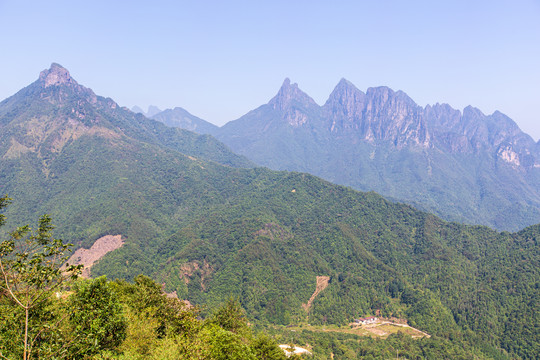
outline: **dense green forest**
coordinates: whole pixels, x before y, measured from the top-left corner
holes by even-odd
[[[286,170],[310,173],[335,183],[349,186],[361,191],[375,191],[380,194],[412,205],[419,209],[433,213],[446,220],[485,225],[501,230],[515,231],[540,222],[540,169],[533,165],[540,163],[540,155],[537,144],[509,118],[499,112],[486,116],[470,105],[461,112],[445,104],[421,107],[402,91],[395,92],[387,87],[369,88],[365,94],[344,78],[339,82],[324,105],[320,106],[297,86],[286,79],[276,96],[269,101],[239,118],[209,132],[238,153],[246,156],[257,164],[277,170]],[[516,162],[510,162],[501,155],[506,151],[511,151]],[[164,112],[154,117],[165,122],[172,112]]]
[[[535,358],[540,351],[539,312],[540,256],[539,252],[540,224],[515,233],[497,232],[486,227],[452,224],[403,204],[391,202],[374,193],[363,193],[327,182],[311,175],[249,167],[250,163],[210,137],[200,137],[188,132],[174,131],[117,106],[112,100],[98,97],[76,83],[45,87],[38,81],[0,104],[0,192],[16,199],[6,211],[6,224],[0,231],[2,240],[8,236],[6,230],[34,221],[40,214],[49,214],[57,225],[56,234],[79,247],[89,248],[102,235],[121,235],[125,246],[106,255],[90,270],[93,278],[122,279],[109,284],[125,312],[120,284],[132,284],[142,273],[199,308],[201,318],[210,319],[228,298],[238,299],[249,322],[273,332],[274,326],[294,324],[346,324],[354,318],[376,314],[407,319],[409,323],[433,336],[414,343],[399,337],[380,342],[369,339],[352,340],[305,332],[297,340],[317,344],[334,340],[336,348],[346,347],[336,358],[350,358],[352,353],[383,357],[393,340],[411,349],[409,358],[438,358],[427,349],[433,347],[447,358],[474,356],[482,358]],[[314,300],[307,312],[303,306],[314,292],[317,276],[329,276],[329,285]],[[43,313],[62,317],[61,300]]]
[[[277,346],[278,342],[284,344],[309,346],[311,353],[301,356],[316,359],[375,359],[393,357],[412,359],[504,359],[508,357],[494,348],[476,342],[477,338],[473,332],[454,333],[449,339],[441,335],[416,340],[400,332],[384,340],[338,333],[289,330],[284,327],[260,324],[254,327],[249,324],[239,301],[231,297],[202,319],[200,310],[164,293],[162,286],[148,277],[139,275],[131,283],[124,280],[108,281],[104,276],[89,280],[77,279],[81,266],[60,267],[68,257],[69,244],[53,237],[53,227],[48,216],[43,216],[35,232],[28,225],[19,227],[0,243],[0,267],[3,280],[0,286],[0,355],[3,359],[175,359],[286,359],[285,353]],[[0,209],[6,207],[10,200],[4,197],[0,199]],[[0,228],[5,222],[5,216],[0,213]]]
[[[262,332],[255,335],[249,327],[239,302],[231,298],[204,321],[198,318],[199,310],[173,297],[168,297],[163,291],[161,286],[149,278],[141,275],[135,278],[133,284],[122,280],[110,282],[104,276],[91,280],[77,279],[83,266],[63,265],[68,258],[67,253],[71,245],[53,237],[53,227],[49,216],[41,216],[37,230],[33,230],[27,225],[17,228],[0,242],[0,355],[2,359],[124,359],[285,359],[285,354],[269,336]],[[11,200],[3,196],[0,200],[0,210],[6,207]],[[0,228],[5,224],[5,215],[0,212]]]

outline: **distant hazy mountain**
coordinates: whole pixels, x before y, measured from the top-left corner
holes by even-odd
[[[0,192],[15,199],[8,209],[6,228],[35,221],[41,213],[53,215],[56,236],[87,248],[103,235],[120,235],[125,245],[104,256],[92,269],[91,275],[130,279],[142,273],[149,275],[194,304],[213,307],[231,297],[238,298],[252,322],[278,324],[306,322],[314,324],[345,324],[355,316],[375,314],[401,317],[433,336],[425,340],[428,358],[535,358],[539,351],[538,318],[539,249],[540,226],[533,226],[516,233],[497,232],[485,227],[451,224],[401,203],[391,203],[374,193],[361,193],[306,174],[247,167],[252,163],[237,155],[210,136],[172,128],[118,106],[112,99],[101,97],[75,81],[66,69],[54,63],[37,81],[0,103]],[[320,107],[288,82],[276,98],[247,116],[264,115],[268,126],[253,135],[280,133],[292,142],[294,134],[306,134],[305,139],[331,142],[333,134],[323,122],[329,121]],[[421,128],[410,125],[412,135],[392,147],[426,146]],[[329,276],[328,286],[305,308],[315,290],[317,276]],[[405,348],[409,339],[399,335],[391,342]],[[468,357],[454,355],[455,347]],[[405,158],[406,169],[415,163]],[[403,125],[415,119],[403,118]]]
[[[214,134],[218,130],[217,126],[193,115],[181,107],[177,107],[173,109],[167,109],[156,114],[150,117],[161,122],[168,126],[180,128],[195,132],[201,134]]]
[[[345,79],[341,80],[323,106],[319,106],[295,84],[286,79],[278,93],[270,102],[223,126],[215,135],[237,152],[262,165],[281,170],[306,171],[339,184],[348,185],[360,190],[373,190],[391,198],[412,204],[419,208],[433,212],[446,219],[488,225],[498,229],[516,230],[528,225],[540,222],[540,145],[520,130],[512,120],[499,111],[489,116],[470,106],[461,111],[453,109],[448,104],[438,104],[422,108],[402,91],[395,92],[387,87],[369,88],[365,94]]]
[[[143,110],[138,106],[133,106],[130,110],[136,113],[140,113],[144,115],[149,118],[162,111],[157,107],[153,105],[148,106],[148,110],[146,112]]]
[[[135,113],[139,113],[145,115],[146,117],[146,112],[143,110],[138,106],[133,106],[131,109],[131,111]]]

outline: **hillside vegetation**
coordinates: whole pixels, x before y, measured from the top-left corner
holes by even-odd
[[[256,163],[273,169],[307,172],[335,183],[349,186],[362,191],[375,191],[386,197],[410,204],[421,210],[434,213],[446,220],[485,225],[501,230],[515,231],[540,222],[540,144],[519,129],[514,121],[498,111],[486,116],[478,109],[468,106],[461,111],[444,104],[421,107],[402,91],[394,91],[385,86],[370,88],[364,93],[344,78],[339,82],[324,105],[320,106],[296,85],[286,79],[276,96],[268,102],[219,128],[204,126],[195,128],[188,122],[176,121],[178,113],[168,110],[153,117],[168,124],[214,135],[238,153],[244,155]]]
[[[240,168],[251,164],[212,138],[172,130],[119,107],[111,100],[93,96],[72,80],[46,87],[47,73],[42,79],[0,104],[0,191],[17,200],[8,210],[7,228],[34,220],[39,214],[49,213],[58,225],[57,235],[87,249],[104,235],[121,235],[125,245],[102,258],[91,270],[93,278],[102,275],[132,281],[142,273],[165,285],[165,290],[202,307],[202,316],[209,317],[227,298],[238,298],[250,322],[258,324],[346,324],[355,317],[372,315],[379,310],[383,316],[406,317],[411,325],[429,333],[432,341],[449,351],[455,345],[463,353],[486,357],[511,357],[534,358],[539,352],[539,224],[516,233],[498,232],[485,227],[448,223],[404,204],[392,203],[374,193],[363,193],[302,173],[273,171],[262,168]],[[328,286],[314,298],[308,312],[302,307],[315,291],[317,276],[329,276]],[[381,344],[364,342],[367,347]]]

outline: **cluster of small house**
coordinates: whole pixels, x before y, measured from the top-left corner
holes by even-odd
[[[360,325],[369,324],[375,323],[378,319],[377,317],[371,316],[370,317],[355,319],[354,322],[355,323]]]

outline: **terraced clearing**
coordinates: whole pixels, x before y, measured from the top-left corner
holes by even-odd
[[[368,325],[350,327],[352,326],[343,326],[341,327],[333,325],[327,326],[323,326],[303,325],[291,327],[288,329],[296,331],[307,330],[317,332],[338,332],[352,334],[360,336],[368,336],[376,338],[386,338],[391,334],[401,332],[414,338],[430,337],[430,335],[407,325],[393,323],[385,321],[383,321]]]

